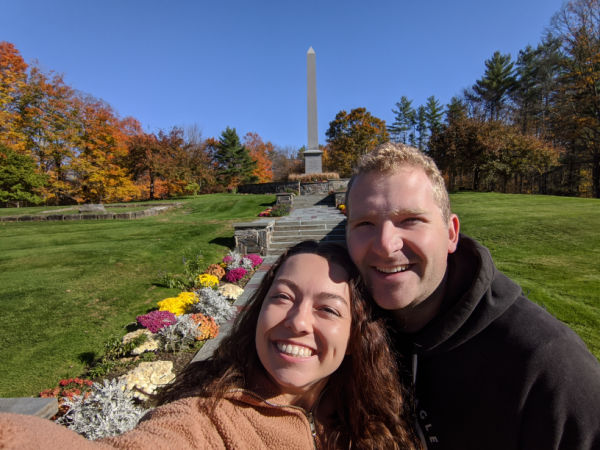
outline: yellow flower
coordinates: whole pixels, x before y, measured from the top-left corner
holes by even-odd
[[[197,284],[198,284],[203,287],[209,287],[211,288],[216,286],[219,284],[219,280],[217,276],[210,274],[205,273],[200,275],[197,278]]]
[[[159,310],[164,311],[169,311],[178,316],[185,314],[189,306],[197,302],[198,298],[195,293],[191,292],[182,292],[176,297],[170,297],[158,302]]]

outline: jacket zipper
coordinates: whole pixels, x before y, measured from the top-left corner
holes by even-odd
[[[315,450],[318,448],[317,445],[317,436],[316,427],[313,414],[312,411],[305,412],[305,413],[309,423],[311,434],[313,438],[313,442]]]

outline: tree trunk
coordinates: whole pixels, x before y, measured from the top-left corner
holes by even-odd
[[[600,149],[596,150],[593,155],[592,166],[592,184],[593,196],[596,198],[600,198]]]

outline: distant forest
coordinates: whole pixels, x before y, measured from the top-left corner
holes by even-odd
[[[444,173],[450,190],[471,190],[580,196],[600,198],[600,0],[570,0],[554,15],[540,44],[523,48],[515,59],[497,50],[484,64],[483,76],[444,106],[432,95],[424,105],[414,106],[408,96],[402,96],[393,109],[394,119],[389,125],[362,108],[338,112],[327,130],[327,142],[323,149],[323,168],[349,177],[354,162],[363,153],[388,140],[414,145],[433,157]],[[198,127],[177,128],[147,134],[135,117],[120,118],[108,103],[66,85],[61,75],[43,72],[36,64],[27,64],[13,44],[0,41],[0,205],[106,203],[235,190],[239,184],[283,180],[290,174],[302,172],[303,149],[280,148],[251,132],[240,138],[234,128],[226,127],[219,138],[201,136]]]

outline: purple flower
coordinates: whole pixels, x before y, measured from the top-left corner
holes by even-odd
[[[139,324],[146,328],[153,333],[157,333],[161,328],[177,323],[176,315],[169,311],[160,311],[156,310],[144,315],[137,316],[137,320]]]
[[[247,274],[247,270],[243,268],[239,267],[228,271],[225,277],[226,280],[232,283],[234,283],[240,280]]]
[[[223,257],[223,262],[227,264],[231,263],[233,260],[232,256],[228,255],[227,255]]]
[[[257,254],[250,254],[246,255],[246,258],[252,261],[253,267],[257,267],[259,265],[263,262],[263,259]]]

